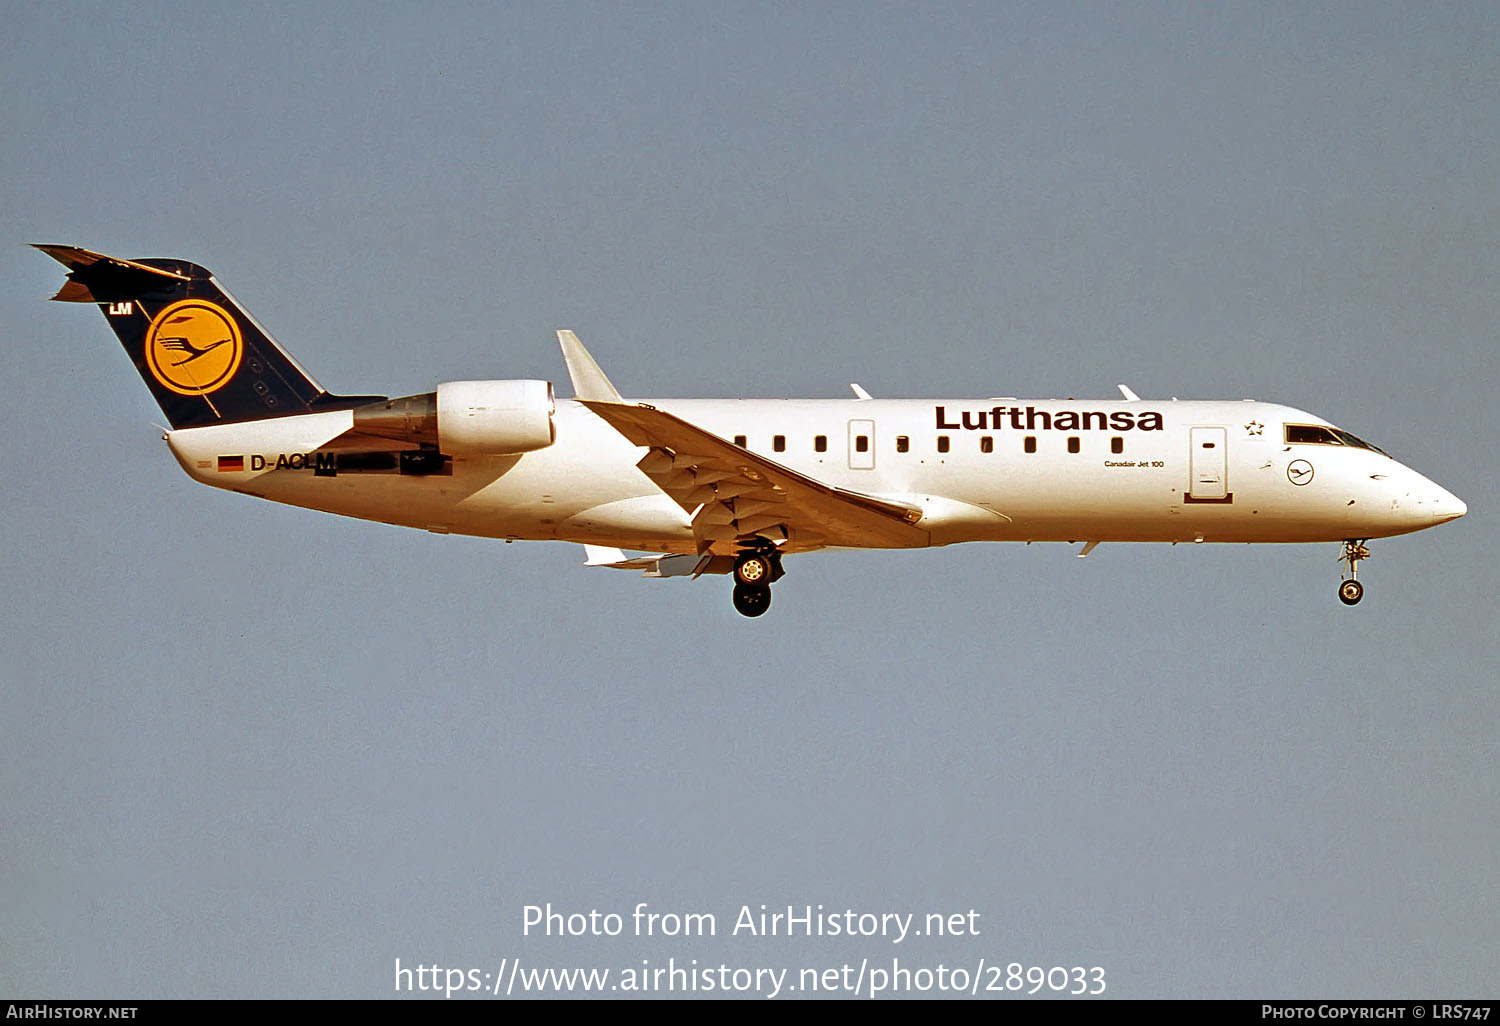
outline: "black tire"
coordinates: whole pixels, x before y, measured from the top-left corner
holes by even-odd
[[[772,579],[773,567],[771,558],[761,553],[746,553],[738,558],[734,567],[734,576],[737,584],[754,587],[767,587]]]
[[[741,615],[754,618],[763,615],[769,608],[771,600],[771,592],[770,587],[740,583],[735,585],[733,592],[733,603],[735,608]]]
[[[1364,589],[1362,584],[1356,580],[1348,579],[1341,582],[1338,593],[1341,602],[1350,606],[1358,604],[1362,598]]]

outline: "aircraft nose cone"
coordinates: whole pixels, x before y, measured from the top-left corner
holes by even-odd
[[[1418,506],[1421,515],[1433,524],[1445,523],[1463,516],[1467,513],[1467,505],[1455,495],[1433,482],[1425,481],[1426,487],[1415,493],[1413,497],[1420,496]]]
[[[1423,529],[1457,519],[1467,514],[1467,504],[1436,482],[1412,471],[1409,476],[1400,479],[1391,503],[1392,515],[1410,525],[1409,529]]]
[[[1453,520],[1463,516],[1467,513],[1467,505],[1459,498],[1443,489],[1439,489],[1439,496],[1434,505],[1434,512],[1441,522]]]

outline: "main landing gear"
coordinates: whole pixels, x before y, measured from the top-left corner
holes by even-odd
[[[1364,540],[1345,540],[1340,562],[1347,565],[1347,576],[1341,575],[1342,579],[1338,591],[1340,601],[1351,606],[1359,603],[1363,596],[1364,587],[1357,579],[1357,567],[1360,560],[1370,558],[1370,549]]]
[[[768,610],[771,600],[770,584],[784,575],[779,552],[772,545],[767,543],[750,546],[736,558],[733,573],[734,578],[733,603],[736,610],[746,617],[758,617]]]

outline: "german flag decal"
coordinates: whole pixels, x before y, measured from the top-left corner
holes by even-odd
[[[245,470],[245,463],[243,455],[231,455],[233,456],[220,455],[217,460],[217,468],[218,472],[240,472]]]

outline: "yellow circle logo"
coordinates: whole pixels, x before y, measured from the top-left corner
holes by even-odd
[[[233,317],[218,305],[204,300],[191,299],[175,303],[162,310],[152,322],[145,341],[146,360],[152,376],[167,389],[182,395],[206,395],[219,389],[231,379],[239,366],[244,350],[241,334]]]

